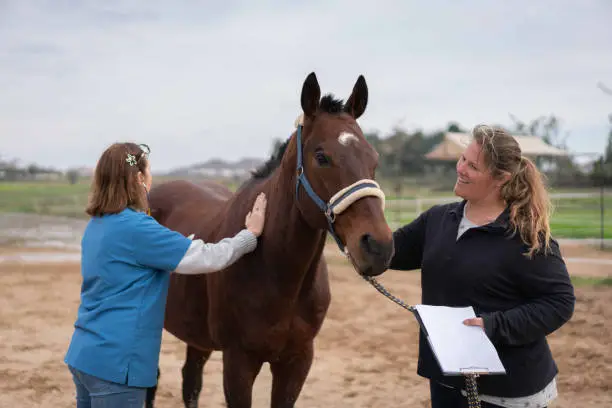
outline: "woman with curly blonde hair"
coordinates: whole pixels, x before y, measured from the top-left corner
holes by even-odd
[[[474,128],[472,140],[457,162],[457,178],[454,191],[463,200],[453,203],[433,206],[407,225],[394,232],[395,255],[389,268],[399,270],[421,269],[422,285],[422,303],[443,306],[472,306],[478,317],[466,320],[463,324],[481,327],[493,343],[506,369],[506,375],[481,376],[477,381],[483,407],[517,407],[542,408],[548,406],[557,394],[555,377],[559,371],[545,337],[558,329],[572,317],[575,303],[574,290],[557,242],[551,236],[549,221],[551,207],[542,176],[532,161],[523,155],[516,139],[503,129],[482,125]],[[443,375],[425,337],[420,333],[418,374],[430,380],[432,408],[468,407],[462,378]]]

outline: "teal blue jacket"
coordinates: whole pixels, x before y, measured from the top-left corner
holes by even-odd
[[[110,381],[137,387],[155,386],[169,279],[169,272],[174,271],[192,243],[190,239],[161,225],[144,213],[127,209],[118,214],[92,218],[85,229],[82,241],[82,277],[81,300],[73,334],[64,362],[88,374]]]

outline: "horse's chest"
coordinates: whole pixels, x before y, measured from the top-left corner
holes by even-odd
[[[315,338],[324,320],[327,309],[327,304],[315,306],[311,301],[281,308],[276,305],[262,305],[245,310],[237,309],[233,319],[226,320],[219,333],[222,343],[240,343],[241,347],[254,350],[269,356],[272,360],[274,355],[294,345],[302,344],[310,342]]]
[[[251,349],[256,350],[268,356],[268,359],[273,360],[275,356],[282,354],[288,349],[310,342],[315,338],[320,327],[320,324],[314,324],[299,315],[294,315],[289,318],[283,319],[274,323],[270,323],[263,325],[247,325],[241,337],[242,346]]]
[[[245,323],[245,327],[266,331],[271,338],[290,338],[296,336],[307,336],[318,330],[323,320],[325,312],[327,308],[321,308],[317,313],[317,308],[310,304],[298,304],[284,308],[274,307],[267,308],[251,315]]]
[[[239,342],[242,347],[267,351],[272,354],[293,344],[299,344],[312,341],[319,331],[328,309],[330,301],[329,286],[326,273],[314,273],[306,275],[302,282],[284,282],[267,280],[253,273],[243,277],[240,288],[236,286],[219,288],[224,295],[222,304],[216,302],[211,314],[213,323],[213,336],[223,344]],[[295,276],[295,271],[292,275],[284,274],[288,276]]]

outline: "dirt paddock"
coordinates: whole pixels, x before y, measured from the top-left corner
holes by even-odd
[[[316,358],[297,406],[334,408],[340,407],[427,407],[429,403],[427,382],[416,375],[418,326],[411,315],[391,302],[358,277],[330,247],[329,252],[333,299],[328,318],[316,343]],[[16,264],[0,264],[0,407],[74,407],[74,388],[63,358],[71,333],[79,298],[80,277],[78,263]],[[558,388],[560,396],[552,407],[612,407],[612,311],[612,287],[581,287],[576,288],[578,300],[574,318],[559,331],[548,337],[560,369]],[[181,407],[180,372],[184,354],[184,345],[165,332],[160,359],[162,371],[157,401],[157,407]],[[206,367],[200,407],[224,407],[223,398],[220,353],[214,353]],[[420,278],[418,273],[390,271],[379,280],[396,294],[412,304],[419,301]],[[253,407],[269,407],[270,378],[268,366],[264,366],[255,386]],[[571,273],[577,275],[612,276],[612,265],[598,266],[567,262]],[[585,253],[569,248],[566,256],[612,258],[612,253]]]

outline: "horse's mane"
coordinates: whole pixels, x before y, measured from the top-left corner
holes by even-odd
[[[267,178],[279,167],[291,137],[289,138],[279,145],[266,162],[253,171],[251,173],[253,179],[258,180]],[[331,114],[341,114],[344,110],[344,101],[340,99],[336,99],[332,94],[327,94],[321,99],[320,103],[319,110]]]
[[[278,145],[275,151],[268,160],[256,169],[251,172],[252,178],[255,179],[261,179],[266,178],[271,175],[274,170],[279,167],[289,142],[291,138],[289,136],[282,144]]]

